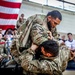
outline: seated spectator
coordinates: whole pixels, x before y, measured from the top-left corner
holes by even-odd
[[[8,55],[11,55],[10,51],[10,47],[12,43],[13,37],[12,29],[7,29],[4,34],[4,37],[6,41],[6,48],[8,52]]]
[[[68,48],[72,51],[75,50],[75,40],[73,38],[73,34],[72,33],[68,33],[67,35],[68,39],[65,43]]]
[[[65,42],[65,44],[71,51],[71,58],[69,62],[68,63],[68,68],[75,68],[75,40],[73,38],[73,34],[71,33],[67,33],[68,40]]]
[[[4,34],[4,37],[8,43],[9,47],[10,46],[13,38],[12,28],[11,30],[10,28],[6,30]]]
[[[65,40],[65,35],[62,35],[60,40],[59,41],[60,45],[65,45],[66,39]]]
[[[0,37],[0,67],[5,64],[5,63],[9,61],[9,58],[11,58],[11,55],[8,55],[8,52],[6,48],[6,42],[2,37],[1,35]]]

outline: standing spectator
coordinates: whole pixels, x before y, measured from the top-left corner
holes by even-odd
[[[24,19],[24,14],[21,14],[17,22],[16,28],[17,27],[18,28],[22,26],[25,22],[26,19]]]
[[[20,17],[24,23],[24,20],[26,20],[24,17],[26,16],[22,13],[20,16]]]

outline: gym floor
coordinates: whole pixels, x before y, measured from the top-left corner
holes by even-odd
[[[62,74],[65,75],[75,75],[75,70],[67,70]]]

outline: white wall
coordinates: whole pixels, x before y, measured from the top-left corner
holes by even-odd
[[[47,14],[48,11],[55,10],[57,9],[58,10],[62,13],[62,18],[63,16],[62,23],[61,21],[60,25],[57,26],[58,32],[66,33],[70,32],[74,34],[75,34],[75,12],[66,11],[56,8],[45,6],[40,5],[42,4],[36,4],[24,1],[23,1],[20,12],[20,14],[23,13],[25,14],[25,18],[26,18],[34,14],[40,13],[45,14]],[[40,0],[40,1],[41,1],[42,0]]]

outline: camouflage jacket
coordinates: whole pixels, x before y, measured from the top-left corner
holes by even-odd
[[[2,39],[0,39],[0,54],[2,57],[6,57],[7,55],[6,44],[4,40]]]
[[[23,66],[24,71],[27,71],[29,74],[29,72],[34,73],[31,75],[38,75],[40,72],[40,75],[44,75],[42,74],[49,75],[62,75],[62,72],[65,71],[65,70],[67,66],[68,61],[70,56],[70,50],[67,50],[69,49],[65,47],[67,46],[62,46],[64,47],[60,47],[59,54],[57,57],[49,57],[51,58],[42,56],[40,60],[38,60],[34,59],[34,52],[31,51],[33,50],[28,49],[26,53],[19,57],[19,58],[22,62],[21,63],[22,68]]]
[[[23,25],[24,27],[21,28],[23,28],[22,31],[21,37],[18,39],[17,40],[20,42],[16,43],[18,42],[15,43],[16,39],[15,42],[14,40],[11,47],[11,53],[13,56],[18,55],[20,54],[17,53],[17,49],[19,49],[19,47],[25,47],[26,49],[30,48],[32,43],[36,43],[34,44],[39,45],[46,40],[48,40],[48,36],[47,31],[49,31],[47,25],[47,17],[46,19],[44,15],[36,14],[38,15],[34,15],[30,17],[27,19],[25,24],[27,24],[25,25],[27,26]],[[54,38],[58,37],[57,36],[57,32],[56,28],[51,28],[51,31]],[[24,29],[25,28],[25,31]],[[15,54],[16,53],[18,54]]]
[[[34,16],[36,16],[35,18],[34,20],[32,15],[30,18],[28,18],[27,22],[26,20],[27,24],[26,22],[27,26],[29,22],[30,24],[30,22],[33,18],[33,23],[32,21],[30,25],[32,25],[30,30],[29,35],[27,38],[28,38],[27,41],[26,46],[25,44],[26,48],[29,48],[31,46],[32,42],[38,45],[40,45],[43,41],[48,40],[48,36],[47,31],[49,31],[47,25],[47,18],[43,15],[39,15],[37,14],[37,17],[35,14]],[[51,28],[51,32],[54,38],[57,38],[58,34],[57,36],[57,29],[55,28]],[[25,40],[22,41],[25,42],[26,38]],[[28,29],[27,33],[29,31]],[[24,34],[24,33],[23,32],[23,34]]]

